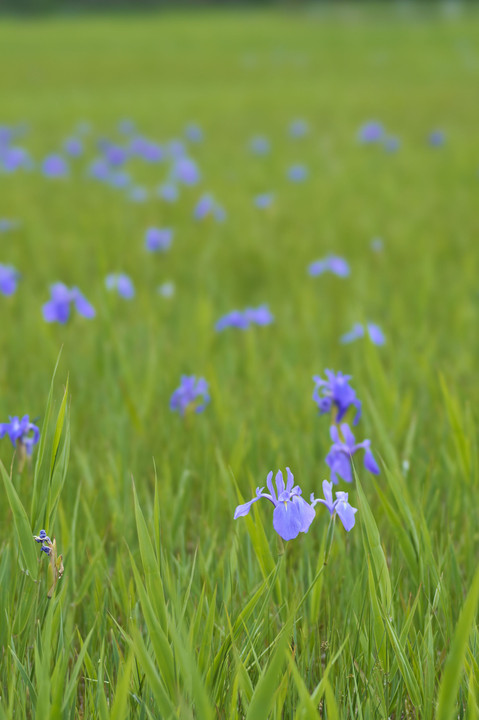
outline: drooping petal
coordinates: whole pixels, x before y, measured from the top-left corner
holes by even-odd
[[[301,521],[300,532],[308,532],[309,528],[313,521],[315,517],[315,511],[313,507],[299,495],[295,495],[292,500],[290,504],[298,506]]]
[[[345,496],[345,498],[341,497],[338,498],[335,503],[335,510],[343,525],[346,531],[350,532],[355,523],[355,514],[358,510],[350,505],[348,501],[348,493],[337,493],[337,496]]]
[[[373,344],[380,346],[384,345],[386,341],[384,333],[378,325],[372,323],[368,323],[367,328],[369,336]]]
[[[277,504],[273,514],[273,526],[276,532],[286,541],[296,538],[302,528],[303,522],[299,506],[299,504],[294,502],[282,502]]]
[[[376,475],[380,474],[380,470],[370,449],[369,448],[365,450],[364,461],[364,467],[371,473]]]
[[[77,288],[73,288],[72,293],[75,306],[78,313],[84,317],[90,319],[95,318],[96,312],[94,308],[84,296]]]

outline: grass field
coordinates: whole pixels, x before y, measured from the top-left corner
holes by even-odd
[[[479,11],[385,5],[305,8],[296,12],[215,11],[3,21],[0,27],[1,124],[24,127],[15,144],[28,149],[35,167],[0,175],[0,216],[19,223],[0,235],[0,261],[22,273],[16,293],[0,297],[0,422],[28,413],[40,427],[41,439],[24,468],[7,435],[1,440],[0,529],[0,718],[304,719],[479,718],[478,523],[479,476],[476,432],[478,332]],[[273,529],[271,505],[261,500],[246,518],[232,519],[236,506],[250,499],[272,469],[290,467],[306,501],[328,476],[329,422],[312,400],[313,380],[327,368],[349,373],[364,410],[355,438],[369,438],[381,474],[372,476],[355,456],[355,483],[338,485],[357,509],[356,525],[348,534],[319,504],[310,530],[285,543]],[[167,204],[152,191],[167,178],[171,162],[128,161],[127,170],[150,194],[144,203],[87,175],[100,138],[125,145],[117,123],[131,118],[141,135],[163,144],[180,137],[201,171],[201,182],[181,189],[177,202]],[[41,313],[51,284],[60,281],[79,288],[97,310],[92,320],[73,313],[67,324],[46,323]],[[173,414],[168,403],[183,374],[206,378],[212,399],[202,413]],[[40,162],[77,132],[83,122],[84,155],[70,159],[68,178],[44,178]],[[268,304],[276,322],[268,326],[215,332],[215,322],[231,310]],[[49,600],[48,559],[31,537],[44,528],[63,554],[64,572]],[[308,264],[329,254],[343,256],[352,268],[350,277],[308,276]],[[374,119],[401,142],[398,149],[358,141],[358,129]],[[379,324],[387,339],[383,347],[363,338],[345,345],[339,339],[357,322]],[[148,254],[143,243],[148,227],[172,227],[174,241],[166,254]],[[211,192],[228,214],[224,222],[193,219],[195,205],[204,192]],[[104,289],[106,274],[123,271],[132,277],[137,295],[129,302]],[[306,182],[290,183],[286,174],[292,163],[308,166]],[[248,144],[257,135],[269,138],[271,152],[255,156]],[[185,126],[194,121],[204,130],[202,143],[184,140]],[[293,139],[287,129],[295,118],[305,118],[310,132]],[[444,131],[445,144],[434,148],[427,139],[435,128]],[[272,206],[259,210],[253,198],[274,192]],[[167,281],[175,284],[174,297],[164,298],[156,289]]]

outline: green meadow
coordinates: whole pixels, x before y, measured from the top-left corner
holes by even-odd
[[[0,26],[0,124],[24,128],[14,143],[28,149],[36,167],[0,175],[0,216],[19,223],[0,235],[0,261],[22,273],[15,294],[0,297],[0,422],[29,413],[42,435],[25,465],[6,435],[0,444],[0,719],[276,720],[475,719],[479,718],[478,531],[479,478],[477,432],[479,333],[478,220],[479,176],[479,12],[473,5],[312,5],[286,10],[216,10],[2,19]],[[354,483],[338,485],[358,512],[350,533],[319,504],[310,530],[285,543],[273,529],[273,506],[261,499],[246,517],[232,520],[237,505],[253,498],[269,472],[290,467],[307,501],[329,475],[330,417],[318,415],[312,378],[328,368],[349,374],[364,410],[355,439],[369,439],[381,474],[366,472],[360,453],[354,456]],[[129,160],[126,169],[149,194],[143,203],[87,175],[101,138],[124,145],[118,122],[132,119],[140,134],[163,145],[181,137],[202,173],[198,185],[181,188],[177,202],[167,203],[154,192],[167,178],[169,164]],[[51,283],[79,287],[97,312],[91,321],[73,312],[67,324],[45,323],[42,314]],[[182,374],[206,378],[212,400],[201,413],[174,414],[168,405]],[[40,162],[76,133],[82,122],[84,155],[70,159],[68,178],[44,178]],[[231,310],[268,304],[275,320],[272,325],[215,332],[215,322]],[[346,258],[352,271],[348,278],[307,275],[308,264],[331,254]],[[52,587],[48,557],[32,539],[43,527],[63,556],[64,574]],[[357,141],[359,128],[376,119],[400,144],[396,150]],[[387,340],[381,347],[364,338],[343,345],[339,338],[358,322],[379,324]],[[193,219],[196,202],[207,191],[226,209],[225,222]],[[149,254],[144,247],[148,227],[172,227],[173,242],[167,253]],[[136,286],[130,302],[105,289],[106,274],[126,271]],[[248,144],[257,135],[268,137],[272,150],[260,158]],[[192,121],[203,129],[204,140],[195,144],[184,139],[185,126]],[[287,131],[295,117],[307,120],[309,133],[294,139]],[[287,179],[292,164],[305,164],[310,175],[300,184]],[[435,128],[444,131],[444,145],[434,148],[427,139]],[[273,192],[272,206],[259,210],[252,199]],[[174,282],[174,296],[162,297],[157,286]]]

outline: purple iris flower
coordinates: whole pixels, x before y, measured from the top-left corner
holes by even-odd
[[[17,287],[17,283],[20,276],[19,272],[12,266],[0,264],[0,294],[4,295],[9,296],[15,293]]]
[[[315,512],[312,506],[301,497],[302,491],[299,486],[294,486],[294,476],[287,466],[287,482],[285,487],[282,471],[280,469],[275,476],[276,493],[272,482],[273,472],[269,471],[266,481],[269,493],[263,493],[264,488],[257,488],[255,498],[248,502],[237,506],[234,515],[234,519],[246,516],[249,512],[252,504],[262,498],[266,498],[274,505],[273,520],[273,526],[276,532],[286,541],[296,538],[300,532],[308,532],[309,528],[315,517]]]
[[[303,165],[293,165],[288,169],[287,176],[290,181],[295,182],[302,182],[306,180],[308,176],[308,172],[307,168]]]
[[[274,322],[274,318],[267,305],[262,305],[257,308],[248,308],[244,311],[234,310],[224,316],[218,320],[215,326],[215,330],[219,332],[229,327],[243,329],[247,329],[252,324],[263,326]]]
[[[170,183],[165,183],[157,187],[157,195],[162,198],[166,202],[172,203],[176,202],[179,196],[178,188],[174,184]]]
[[[341,336],[340,342],[344,344],[348,344],[360,338],[364,337],[365,333],[365,330],[363,325],[359,323],[355,323],[352,329],[347,333]],[[384,334],[379,326],[372,323],[367,323],[366,328],[369,337],[373,344],[380,346],[385,344],[385,338]]]
[[[21,446],[25,448],[27,455],[32,455],[33,447],[38,441],[40,436],[40,432],[37,426],[30,422],[28,414],[19,419],[17,416],[10,417],[10,423],[0,423],[0,439],[8,435],[14,447]]]
[[[313,376],[313,379],[316,384],[313,394],[313,399],[317,404],[320,415],[330,412],[334,405],[337,409],[336,422],[340,422],[343,418],[350,407],[355,407],[357,411],[353,424],[356,425],[361,417],[361,403],[357,397],[354,389],[350,387],[349,382],[352,376],[345,375],[341,372],[333,373],[335,372],[328,369],[324,371],[327,379],[323,380],[320,376]]]
[[[195,161],[185,155],[176,159],[172,173],[173,179],[185,185],[190,186],[196,185],[201,180],[201,174]]]
[[[29,170],[33,167],[33,163],[27,150],[18,146],[12,146],[7,148],[3,153],[2,151],[0,158],[2,167],[5,172],[10,173],[17,171],[15,170],[24,169]]]
[[[350,275],[350,269],[349,265],[345,259],[338,256],[330,255],[323,259],[315,261],[308,266],[308,273],[313,277],[322,275],[326,272],[330,272],[339,277],[346,277]]]
[[[198,378],[191,376],[182,375],[180,385],[173,393],[170,400],[170,409],[173,411],[178,411],[181,416],[184,416],[186,411],[194,407],[194,412],[198,413],[203,411],[210,400],[207,381],[203,378]]]
[[[436,130],[432,131],[429,135],[428,141],[431,146],[435,147],[439,147],[445,144],[445,133],[441,130]]]
[[[216,201],[211,194],[202,194],[194,209],[193,214],[195,220],[202,220],[212,214],[217,222],[223,222],[226,217],[226,212]]]
[[[338,483],[338,476],[347,482],[352,482],[353,480],[351,461],[352,456],[360,449],[365,450],[364,459],[364,467],[371,473],[376,475],[380,473],[379,468],[370,449],[370,440],[365,440],[357,444],[355,438],[348,425],[344,422],[340,427],[343,440],[341,438],[338,429],[335,425],[331,426],[330,431],[330,435],[333,443],[325,460],[331,471],[331,481],[334,485]]]
[[[52,178],[59,178],[67,176],[69,173],[69,169],[68,164],[62,156],[57,154],[51,154],[45,158],[42,164],[42,173],[45,177]]]
[[[383,126],[380,122],[374,121],[370,121],[361,126],[358,132],[358,138],[360,142],[365,144],[374,143],[378,142],[382,140],[384,136],[384,130]]]
[[[97,180],[104,181],[108,181],[110,177],[111,171],[110,167],[106,161],[102,158],[98,158],[93,160],[89,167],[88,172],[89,176]]]
[[[358,510],[351,506],[348,501],[348,493],[342,492],[336,492],[336,501],[333,501],[332,492],[333,483],[324,480],[322,484],[324,499],[314,499],[314,493],[310,498],[312,507],[319,503],[324,505],[329,511],[332,517],[336,513],[340,519],[346,531],[350,531],[355,526],[355,514]]]
[[[308,123],[302,119],[297,119],[292,121],[289,127],[289,135],[294,138],[299,138],[304,136],[308,133],[309,129]]]
[[[110,290],[116,289],[118,293],[122,298],[131,299],[135,296],[135,289],[132,281],[130,277],[123,273],[113,273],[106,276],[105,283],[107,289]]]
[[[273,204],[275,197],[274,193],[271,192],[269,193],[260,194],[254,197],[254,203],[257,208],[261,209],[265,209],[269,207]]]
[[[71,137],[66,140],[64,144],[64,149],[67,154],[73,157],[80,157],[83,153],[83,144],[81,140],[75,137]]]
[[[52,543],[51,539],[47,536],[46,532],[43,528],[37,536],[33,536],[34,540],[38,543],[42,543],[41,551],[44,551],[47,555],[51,554],[52,549],[51,547]]]
[[[203,132],[201,128],[197,125],[193,123],[187,125],[185,130],[185,134],[187,138],[190,142],[198,143],[203,140]]]
[[[250,148],[253,154],[261,156],[269,153],[271,148],[270,142],[266,137],[260,136],[256,136],[251,139],[250,144]]]
[[[151,252],[164,252],[170,248],[173,236],[173,231],[169,228],[161,228],[149,227],[145,234],[145,245],[147,250]]]
[[[128,155],[126,150],[122,147],[118,145],[107,143],[103,149],[104,155],[106,160],[109,165],[114,167],[118,167],[122,165],[126,162]]]
[[[64,324],[68,321],[70,313],[70,307],[73,302],[77,312],[84,317],[90,319],[94,318],[96,314],[95,310],[78,288],[74,287],[70,289],[63,283],[59,282],[54,284],[50,287],[51,295],[51,299],[43,305],[42,309],[44,318],[46,322],[57,322]]]

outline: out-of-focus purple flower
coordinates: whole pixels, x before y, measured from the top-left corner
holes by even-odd
[[[20,225],[19,221],[15,220],[11,220],[4,218],[0,218],[0,233],[2,233],[15,229]]]
[[[348,425],[344,422],[340,427],[342,440],[338,429],[334,424],[330,429],[330,435],[333,443],[325,460],[331,471],[331,481],[334,485],[338,483],[338,476],[347,482],[352,482],[353,480],[351,461],[352,456],[360,449],[365,450],[364,459],[364,467],[370,472],[377,475],[380,471],[378,466],[370,449],[370,440],[367,439],[357,444],[355,438]]]
[[[132,281],[130,277],[123,273],[113,273],[106,276],[105,283],[107,289],[110,290],[116,289],[118,293],[122,298],[131,299],[135,296],[135,289]]]
[[[153,252],[165,252],[170,248],[173,236],[173,232],[171,228],[161,228],[149,227],[145,234],[145,246],[148,251]]]
[[[47,536],[46,532],[43,528],[37,536],[32,536],[37,543],[41,543],[42,547],[41,546],[41,551],[45,552],[47,555],[51,555],[52,549],[52,543],[51,539]]]
[[[173,411],[178,411],[181,416],[184,416],[187,410],[192,409],[196,413],[202,412],[210,400],[207,381],[203,378],[196,379],[196,376],[191,376],[181,375],[180,385],[173,393],[170,400],[170,409]]]
[[[384,334],[379,326],[369,322],[366,326],[366,330],[369,337],[373,344],[380,346],[385,344],[385,338]],[[351,331],[341,336],[340,342],[344,344],[348,344],[360,338],[364,337],[366,331],[361,323],[355,323]]]
[[[167,151],[170,157],[175,158],[175,159],[184,156],[186,152],[185,144],[181,140],[177,139],[173,139],[168,143],[167,147]]]
[[[397,151],[400,147],[401,143],[399,138],[394,136],[390,136],[384,139],[384,147],[387,152],[392,153]]]
[[[384,246],[384,243],[381,237],[376,237],[371,240],[371,248],[373,251],[378,253],[382,251]]]
[[[67,161],[60,155],[56,154],[51,154],[45,158],[42,164],[42,173],[45,177],[52,178],[61,178],[67,176],[69,173],[69,169]]]
[[[9,266],[0,264],[0,294],[7,296],[14,294],[16,290],[18,281],[20,274],[13,266]]]
[[[329,413],[334,405],[337,410],[335,422],[340,422],[343,418],[350,407],[356,408],[356,414],[353,424],[356,425],[361,417],[361,403],[357,397],[355,390],[348,384],[352,376],[346,375],[339,371],[336,373],[326,368],[325,373],[327,379],[325,380],[318,376],[313,376],[313,380],[316,385],[312,395],[313,399],[318,405],[319,414]]]
[[[75,137],[71,137],[66,140],[64,144],[64,149],[66,153],[72,157],[80,157],[83,153],[83,144],[81,140]]]
[[[193,214],[195,220],[202,220],[211,215],[214,217],[217,222],[221,222],[225,220],[226,216],[225,210],[216,201],[211,194],[202,194],[194,209]]]
[[[332,491],[333,483],[324,480],[322,484],[324,499],[315,499],[312,493],[310,498],[312,507],[319,503],[324,505],[329,511],[332,517],[336,513],[340,519],[347,533],[355,526],[355,514],[358,510],[351,506],[348,501],[348,493],[342,492],[336,492],[336,500],[333,501]]]
[[[121,170],[117,171],[110,171],[107,182],[114,188],[123,189],[128,187],[131,182],[131,178],[128,172]]]
[[[360,142],[366,144],[379,142],[383,139],[384,135],[384,130],[383,126],[380,122],[374,121],[370,121],[361,126],[358,132],[358,138]]]
[[[188,186],[196,185],[201,180],[201,174],[197,165],[194,160],[186,156],[182,156],[177,158],[174,164],[172,172],[172,176],[174,180]]]
[[[187,125],[185,130],[185,134],[187,138],[190,142],[198,143],[203,140],[203,132],[201,128],[197,125],[193,123]]]
[[[141,186],[135,186],[130,189],[128,194],[128,198],[133,202],[138,203],[143,203],[147,201],[149,196],[148,190]]]
[[[273,204],[275,197],[274,193],[270,192],[271,193],[266,193],[260,194],[254,197],[254,203],[257,208],[261,209],[265,209],[269,207]]]
[[[122,146],[116,145],[112,143],[106,143],[103,149],[104,156],[108,164],[113,167],[118,167],[124,164],[128,158],[128,154],[126,150]]]
[[[173,282],[168,281],[158,286],[157,291],[161,296],[168,299],[172,297],[175,293],[175,286]]]
[[[22,446],[26,451],[28,455],[32,455],[33,447],[38,441],[40,436],[39,428],[29,420],[29,416],[25,415],[20,420],[17,416],[9,417],[10,423],[0,423],[0,439],[8,435],[14,447]]]
[[[3,170],[8,173],[14,172],[20,169],[29,170],[33,168],[33,162],[27,150],[19,146],[12,146],[6,148],[0,155],[0,163]]]
[[[444,145],[446,139],[445,134],[442,130],[437,129],[432,131],[429,135],[428,140],[429,144],[434,147],[439,147]]]
[[[303,165],[292,165],[288,170],[287,175],[288,179],[293,182],[302,182],[306,180],[308,176],[308,172],[307,168]]]
[[[274,322],[274,318],[267,305],[262,305],[257,308],[248,308],[244,311],[234,310],[219,319],[214,328],[219,332],[229,327],[242,329],[246,329],[252,324],[263,326],[268,325]]]
[[[179,194],[178,189],[174,184],[170,183],[164,183],[157,188],[157,192],[158,196],[162,198],[165,202],[174,203],[178,198]]]
[[[314,277],[322,275],[326,272],[330,272],[339,277],[346,277],[350,275],[350,269],[349,265],[345,259],[338,256],[331,255],[323,259],[315,261],[308,266],[308,274]]]
[[[101,158],[96,158],[90,163],[88,170],[88,175],[93,178],[97,180],[106,182],[110,179],[111,169],[105,159]]]
[[[94,318],[96,314],[95,310],[78,288],[74,287],[70,289],[63,283],[59,282],[54,284],[50,287],[51,299],[43,305],[42,309],[44,318],[46,322],[57,322],[64,324],[68,321],[70,313],[70,307],[73,302],[78,313],[84,317],[90,319]]]
[[[364,337],[364,329],[363,325],[359,323],[355,323],[353,327],[349,332],[342,335],[339,341],[344,344],[348,344],[360,338]]]
[[[266,155],[270,152],[271,147],[270,142],[266,137],[260,136],[256,136],[251,139],[250,144],[250,148],[253,154],[261,156]]]
[[[309,127],[307,122],[303,119],[296,119],[291,122],[289,129],[289,135],[294,138],[298,138],[303,137],[309,132]]]
[[[245,516],[249,513],[251,506],[261,498],[267,499],[274,505],[273,520],[273,526],[276,532],[286,541],[296,538],[300,532],[308,532],[309,528],[315,517],[315,512],[312,506],[301,497],[302,491],[299,486],[294,486],[294,477],[290,470],[287,466],[287,481],[286,486],[280,469],[275,476],[276,492],[272,482],[273,472],[268,473],[266,481],[269,493],[263,492],[264,488],[257,488],[255,498],[248,502],[237,506],[234,515],[234,519]]]
[[[157,143],[153,142],[148,142],[145,146],[142,155],[145,160],[150,163],[157,163],[162,162],[165,158],[165,151],[163,147]]]

